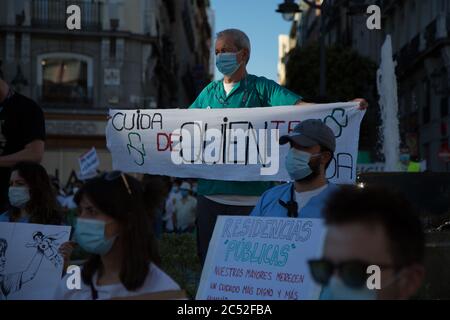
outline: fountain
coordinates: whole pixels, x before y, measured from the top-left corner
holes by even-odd
[[[438,172],[427,172],[415,173],[401,172],[399,165],[400,141],[398,113],[397,81],[395,74],[395,62],[393,62],[391,37],[388,35],[382,47],[381,54],[381,63],[377,75],[377,83],[382,124],[380,128],[380,140],[382,147],[381,151],[384,156],[384,172],[363,173],[357,178],[361,186],[379,186],[402,192],[406,197],[419,211],[424,227],[426,240],[425,263],[427,274],[424,285],[417,297],[419,299],[450,299],[450,289],[448,285],[450,277],[450,272],[443,271],[442,266],[450,264],[450,233],[449,229],[437,226],[450,226],[450,173]]]
[[[395,62],[393,61],[391,35],[387,35],[386,39],[382,47],[381,54],[381,62],[380,67],[377,72],[377,84],[378,92],[380,97],[379,102],[381,113],[382,124],[380,130],[380,139],[382,143],[382,150],[385,160],[384,172],[394,172],[398,171],[399,156],[400,136],[399,132],[398,109],[397,82],[395,71]]]

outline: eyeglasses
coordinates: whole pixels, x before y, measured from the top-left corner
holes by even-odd
[[[103,177],[104,179],[108,181],[113,181],[119,178],[121,178],[126,188],[129,195],[132,195],[132,192],[126,177],[124,173],[120,171],[112,171],[108,173],[106,173]]]
[[[368,267],[372,265],[376,265],[381,268],[386,269],[392,269],[396,267],[389,265],[383,265],[354,260],[343,262],[336,264],[326,259],[321,259],[319,260],[312,260],[308,261],[311,274],[315,282],[321,285],[327,285],[336,270],[338,271],[338,275],[345,285],[351,288],[360,288],[365,286],[369,275],[367,272]]]

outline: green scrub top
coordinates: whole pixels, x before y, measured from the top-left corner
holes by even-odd
[[[232,90],[227,96],[223,84],[223,80],[213,81],[202,91],[194,102],[189,108],[199,108],[203,109],[210,108],[238,108],[259,107],[282,106],[288,106],[296,104],[302,97],[277,84],[276,82],[263,77],[259,77],[249,74],[232,88]],[[273,182],[265,182],[251,181],[251,182],[199,179],[197,192],[201,195],[215,195],[219,194],[238,195],[259,196],[265,191],[273,186]]]

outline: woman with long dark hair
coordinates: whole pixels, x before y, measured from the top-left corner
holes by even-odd
[[[56,293],[55,299],[102,299],[121,298],[159,292],[166,292],[179,290],[179,286],[156,265],[158,260],[151,218],[147,211],[143,198],[143,191],[140,182],[134,178],[118,171],[114,171],[88,181],[80,190],[75,197],[79,213],[75,228],[75,241],[86,251],[92,254],[82,267],[81,274],[82,281],[80,290],[71,290],[67,288],[67,278],[63,278],[62,282]]]
[[[63,221],[62,215],[59,207],[48,175],[44,167],[37,163],[31,162],[19,162],[11,169],[10,185],[8,194],[10,206],[9,210],[0,216],[0,222],[20,222],[42,224],[60,225]]]

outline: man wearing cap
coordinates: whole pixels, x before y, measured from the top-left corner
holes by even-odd
[[[294,128],[293,132],[280,138],[280,145],[290,143],[290,149],[287,156],[285,165],[290,177],[293,181],[290,183],[283,184],[270,189],[263,194],[250,215],[254,216],[294,217],[305,218],[322,218],[321,212],[326,200],[338,187],[333,184],[328,182],[326,178],[326,171],[333,157],[336,145],[335,138],[333,131],[320,120],[316,119],[310,119],[302,122]]]

